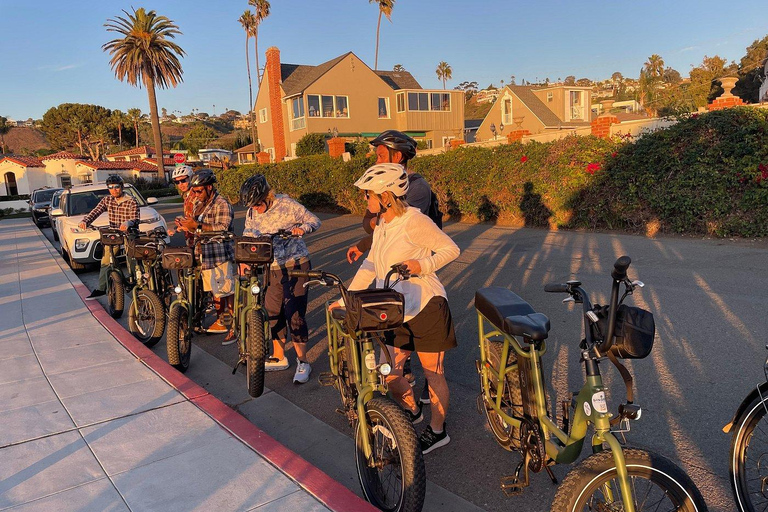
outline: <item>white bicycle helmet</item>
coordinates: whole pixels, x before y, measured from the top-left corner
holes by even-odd
[[[174,168],[172,172],[171,179],[174,180],[178,178],[184,177],[188,178],[192,176],[194,172],[192,168],[188,165],[182,165]]]
[[[366,170],[364,174],[353,184],[360,189],[371,191],[379,195],[386,191],[390,192],[397,197],[404,197],[407,193],[409,184],[406,171],[402,165],[393,163],[382,163],[373,166]]]

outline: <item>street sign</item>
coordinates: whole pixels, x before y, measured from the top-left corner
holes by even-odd
[[[175,154],[174,155],[174,162],[177,164],[182,164],[185,162],[186,158],[184,154],[182,153],[177,153]]]

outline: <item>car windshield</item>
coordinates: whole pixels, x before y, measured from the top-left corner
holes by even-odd
[[[109,194],[108,189],[97,189],[97,190],[77,192],[71,193],[68,202],[70,216],[79,215],[87,215],[92,209],[96,207],[101,199]],[[130,188],[125,188],[124,192],[136,200],[139,206],[146,206],[146,202],[136,189]]]
[[[53,195],[57,190],[53,189],[48,190],[43,190],[35,192],[34,198],[34,202],[45,202],[50,201]]]
[[[61,195],[62,195],[62,190],[58,190],[54,195],[51,200],[51,207],[54,209],[59,207]]]

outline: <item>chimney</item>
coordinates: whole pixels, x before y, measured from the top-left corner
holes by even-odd
[[[281,77],[280,50],[276,47],[269,47],[266,52],[266,70],[268,74],[269,100],[270,116],[274,143],[275,159],[276,163],[282,161],[286,155],[286,150],[285,131],[282,106],[282,101],[280,89]]]

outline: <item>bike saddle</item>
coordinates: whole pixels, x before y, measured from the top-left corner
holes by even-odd
[[[509,335],[526,336],[537,341],[546,339],[550,326],[549,320],[544,314],[536,313],[530,304],[513,292],[505,288],[497,287],[486,287],[477,291],[475,295],[475,308],[493,324],[498,328]]]
[[[343,308],[339,307],[341,308],[336,308],[332,310],[331,311],[332,318],[339,321],[344,321],[346,317],[346,312],[347,314],[346,308]]]

